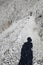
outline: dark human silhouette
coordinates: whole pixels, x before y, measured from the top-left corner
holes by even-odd
[[[33,46],[31,41],[33,40],[29,37],[27,38],[27,42],[24,43],[21,50],[21,57],[19,62],[18,65],[32,65],[33,61],[32,63],[33,56],[32,46],[33,48]]]

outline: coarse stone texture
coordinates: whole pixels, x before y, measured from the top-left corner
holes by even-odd
[[[14,22],[16,20],[18,20],[26,16],[30,13],[30,11],[34,5],[36,3],[37,3],[38,0],[0,0],[0,33],[9,27],[13,21]]]
[[[33,43],[33,55],[34,57],[33,57],[33,64],[37,64],[37,65],[40,64],[40,65],[43,64],[42,60],[43,61],[43,41],[42,42],[40,36],[38,35],[39,33],[38,33],[39,32],[37,24],[35,23],[35,18],[33,16],[28,16],[20,20],[19,20],[19,22],[16,23],[14,22],[11,26],[11,27],[4,31],[2,34],[0,34],[0,65],[2,64],[2,65],[17,65],[19,61],[20,58],[20,52],[21,52],[21,49],[24,42],[26,42],[27,37],[31,37],[32,38],[32,43]],[[14,25],[16,26],[14,27]],[[39,61],[41,61],[39,62]],[[16,25],[15,24],[16,24]]]
[[[4,2],[2,1],[4,0],[0,0],[0,3],[3,3],[1,4],[0,5],[0,65],[18,65],[20,58],[21,54],[21,50],[22,46],[24,43],[25,41],[26,43],[27,37],[31,37],[32,38],[33,48],[32,47],[33,53],[33,65],[43,65],[43,0],[8,0]]]

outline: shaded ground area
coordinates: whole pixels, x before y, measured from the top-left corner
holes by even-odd
[[[21,50],[21,57],[18,65],[33,65],[33,61],[32,63],[33,59],[33,53],[32,48],[33,46],[31,41],[33,40],[29,37],[27,39],[27,42],[24,43]]]

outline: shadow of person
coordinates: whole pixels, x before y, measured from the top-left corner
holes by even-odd
[[[27,42],[24,43],[21,50],[21,57],[19,62],[18,65],[32,65],[33,61],[32,63],[33,56],[32,46],[33,48],[33,46],[31,41],[33,40],[29,37],[27,38]]]

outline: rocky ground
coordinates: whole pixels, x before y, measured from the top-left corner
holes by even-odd
[[[18,65],[19,59],[20,61],[21,50],[23,44],[25,44],[23,43],[27,41],[27,37],[31,37],[32,38],[33,48],[32,47],[33,53],[33,65],[43,65],[43,0],[6,0],[8,1],[4,0],[0,0],[0,65]]]

